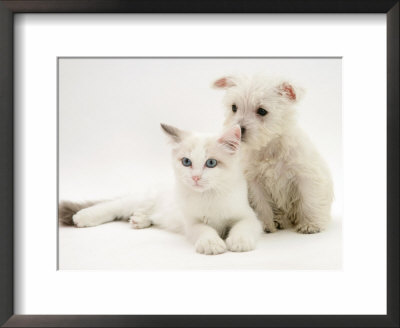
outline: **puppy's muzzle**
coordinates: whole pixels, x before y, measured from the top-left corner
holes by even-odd
[[[243,141],[245,137],[246,129],[245,127],[241,126],[241,140]]]

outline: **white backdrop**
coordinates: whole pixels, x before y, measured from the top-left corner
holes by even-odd
[[[300,124],[309,135],[331,168],[335,189],[334,216],[341,216],[342,193],[341,58],[327,58],[323,59],[307,58],[302,59],[254,58],[219,59],[213,58],[200,59],[130,58],[107,58],[101,59],[59,58],[59,147],[60,199],[83,200],[113,197],[132,191],[140,191],[171,177],[169,148],[159,126],[160,121],[190,130],[218,132],[222,126],[224,110],[222,102],[223,91],[211,89],[212,82],[221,76],[236,74],[260,74],[282,76],[305,88],[306,94],[297,107]]]
[[[225,108],[222,103],[223,91],[211,89],[213,80],[228,74],[260,74],[282,76],[306,89],[306,95],[297,108],[300,123],[312,138],[332,169],[336,196],[333,208],[333,222],[324,233],[306,237],[287,231],[272,235],[264,235],[256,251],[245,254],[225,254],[217,259],[207,259],[194,253],[193,246],[176,236],[153,230],[132,231],[127,224],[115,223],[88,229],[69,229],[61,227],[59,237],[59,269],[132,269],[150,268],[157,269],[253,268],[276,269],[341,269],[341,199],[342,195],[341,102],[341,58],[314,59],[242,58],[231,59],[213,58],[200,59],[166,58],[95,59],[61,58],[59,62],[59,185],[60,199],[76,200],[107,199],[131,192],[140,192],[154,186],[173,182],[169,147],[159,125],[161,121],[184,129],[208,132],[221,130]],[[239,257],[241,264],[235,263]]]

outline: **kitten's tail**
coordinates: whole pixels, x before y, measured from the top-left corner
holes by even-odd
[[[72,218],[74,214],[83,209],[94,205],[100,202],[100,201],[75,202],[69,201],[61,201],[59,204],[58,210],[58,214],[59,222],[65,225],[74,225],[73,219]]]

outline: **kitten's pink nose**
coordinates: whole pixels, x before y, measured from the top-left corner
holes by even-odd
[[[199,176],[192,176],[192,179],[196,182],[197,182],[202,178]]]

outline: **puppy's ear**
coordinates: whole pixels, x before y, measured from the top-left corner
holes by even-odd
[[[277,92],[279,96],[281,96],[286,100],[290,102],[298,102],[302,97],[305,91],[301,88],[297,87],[292,84],[288,82],[281,82],[276,89],[276,93]]]
[[[232,127],[224,132],[220,138],[219,137],[218,142],[223,148],[223,150],[230,154],[234,154],[235,152],[239,150],[241,137],[241,130],[240,126],[237,124]]]
[[[237,85],[233,77],[229,76],[225,76],[227,77],[222,77],[213,82],[212,87],[216,89],[226,89]]]
[[[164,132],[169,138],[172,143],[179,143],[189,134],[185,131],[183,131],[175,127],[166,124],[160,123],[161,127]]]

